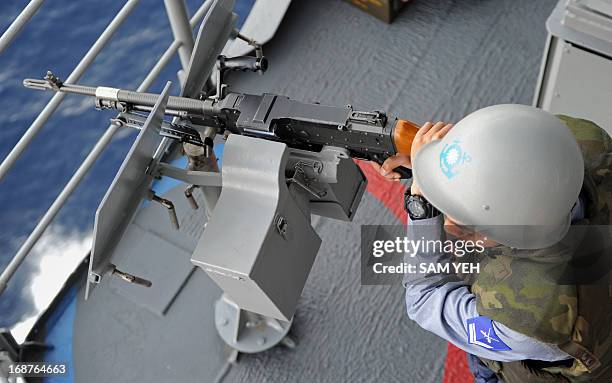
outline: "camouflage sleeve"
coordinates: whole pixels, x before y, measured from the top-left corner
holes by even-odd
[[[432,273],[408,275],[404,278],[406,308],[408,316],[423,328],[454,344],[468,353],[481,357],[502,362],[508,362],[528,359],[550,361],[569,359],[568,355],[555,346],[537,341],[478,314],[476,306],[476,299],[463,281],[451,273]],[[409,222],[407,236],[409,240],[444,240],[443,218],[440,216],[432,219]],[[449,262],[449,258],[444,254],[432,252],[426,254],[422,253],[405,257],[404,262],[416,265],[424,262],[428,264],[437,263],[443,264]]]

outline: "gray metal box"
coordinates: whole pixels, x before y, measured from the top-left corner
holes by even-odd
[[[231,134],[225,147],[222,171],[222,191],[212,216],[192,256],[192,262],[205,270],[208,274],[240,308],[285,321],[292,319],[299,298],[321,243],[320,239],[310,224],[310,214],[303,211],[288,189],[284,175],[289,153],[286,144]]]

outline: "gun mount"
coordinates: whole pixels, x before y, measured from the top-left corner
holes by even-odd
[[[143,199],[157,202],[168,211],[173,229],[180,234],[183,229],[173,201],[153,193],[151,186],[158,178],[169,177],[186,184],[184,195],[192,209],[204,211],[207,219],[191,258],[192,264],[202,268],[225,292],[215,307],[218,332],[229,345],[243,352],[262,351],[281,341],[288,331],[300,296],[321,243],[311,224],[311,214],[349,221],[353,218],[365,190],[366,180],[353,158],[381,162],[395,154],[409,154],[411,142],[418,128],[414,123],[389,116],[381,111],[356,111],[349,105],[341,107],[302,102],[272,94],[255,95],[228,91],[223,74],[236,70],[263,73],[269,68],[260,45],[234,30],[233,0],[215,0],[204,19],[197,38],[180,96],[169,96],[169,83],[160,95],[107,87],[93,87],[65,83],[49,71],[43,80],[27,79],[23,83],[28,88],[78,94],[95,98],[96,109],[118,109],[119,115],[110,121],[117,126],[140,129],[139,134],[97,211],[86,295],[108,275],[145,288],[156,284],[137,274],[139,270],[117,270],[115,252]],[[221,52],[231,34],[255,47],[256,56],[224,57]],[[170,139],[183,143],[183,153],[189,160],[187,168],[177,167],[164,158]],[[217,167],[213,147],[220,136],[226,138],[221,171]],[[253,331],[264,331],[269,342],[260,344],[253,341]],[[193,198],[194,189],[200,189],[205,197],[204,210]],[[264,327],[252,326],[254,322],[264,323]],[[411,177],[407,168],[403,177]]]

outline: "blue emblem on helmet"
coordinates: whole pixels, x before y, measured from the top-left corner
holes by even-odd
[[[440,154],[440,168],[444,175],[449,179],[455,177],[459,172],[460,167],[465,163],[470,161],[471,157],[465,152],[461,146],[459,141],[456,140],[451,143],[445,145]]]

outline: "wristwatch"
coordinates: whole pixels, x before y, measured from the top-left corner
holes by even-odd
[[[406,191],[404,195],[404,206],[407,213],[411,220],[418,220],[432,218],[437,216],[441,213],[434,206],[421,195],[413,195],[412,196],[410,186]]]

